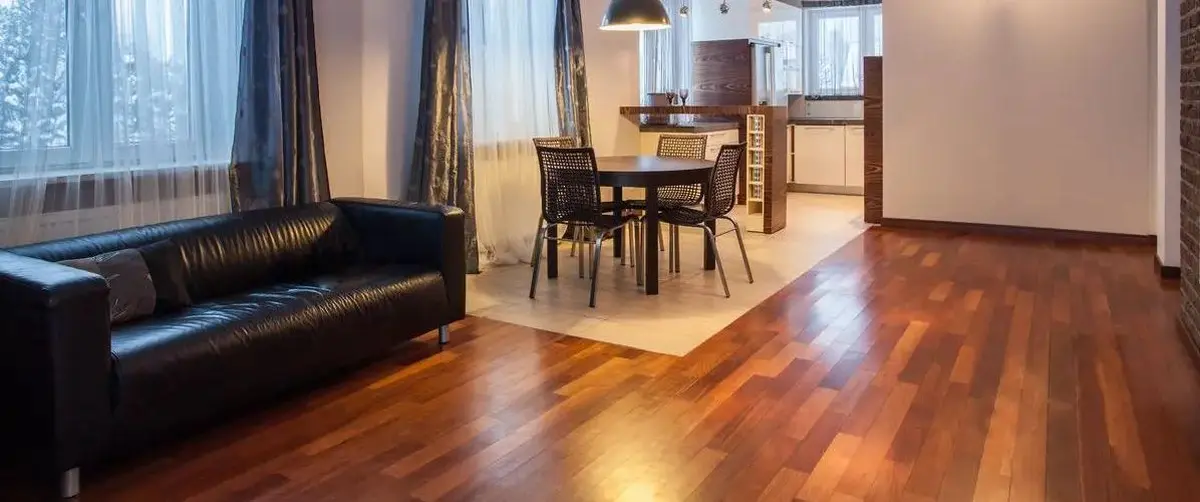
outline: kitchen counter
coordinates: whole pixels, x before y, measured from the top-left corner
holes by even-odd
[[[858,118],[802,118],[800,119],[789,119],[788,125],[805,125],[828,126],[846,126],[865,125],[864,119]]]
[[[639,126],[641,132],[646,133],[654,132],[661,133],[700,133],[713,132],[738,129],[738,124],[733,122],[697,122],[699,123],[677,124],[648,124],[644,123]]]

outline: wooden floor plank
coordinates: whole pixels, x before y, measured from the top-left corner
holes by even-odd
[[[84,472],[84,500],[302,501],[509,500],[527,501],[758,500],[954,502],[1001,500],[1017,502],[1192,501],[1200,491],[1200,377],[1174,329],[1180,293],[1152,273],[1153,248],[988,237],[959,233],[871,229],[683,357],[665,356],[478,318],[455,323],[453,343],[439,349],[432,333],[402,347],[382,361],[132,459]],[[0,474],[0,500],[37,500],[35,487],[19,476]]]

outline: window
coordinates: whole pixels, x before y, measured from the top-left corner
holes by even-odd
[[[759,23],[759,37],[781,43],[778,59],[780,64],[780,69],[778,73],[777,90],[800,92],[802,87],[802,68],[801,60],[799,22],[792,20],[787,20],[762,23]]]
[[[30,149],[34,141],[48,148],[62,148],[70,145],[68,103],[68,31],[66,0],[43,2],[0,0],[0,152],[15,152]],[[49,114],[31,114],[36,103],[50,102]],[[51,50],[35,52],[35,40],[50,40]],[[37,64],[30,55],[48,60],[49,64]],[[49,85],[38,85],[47,81]],[[32,116],[37,120],[26,120]]]
[[[0,0],[0,172],[12,172],[15,165],[41,164],[45,171],[141,166],[156,167],[211,164],[228,161],[236,106],[238,63],[243,0],[119,0],[97,1],[59,0]]]
[[[468,16],[471,72],[474,141],[478,144],[494,145],[506,142],[528,143],[532,137],[558,135],[554,36],[556,0],[490,0],[485,2],[471,2]],[[476,155],[488,154],[477,150]]]
[[[690,89],[692,84],[692,19],[679,15],[680,7],[685,6],[689,0],[663,0],[663,4],[671,21],[671,29],[646,31],[640,33],[639,58],[639,91],[644,104],[648,104],[648,93],[676,92],[683,89]]]
[[[805,10],[805,93],[812,95],[860,95],[862,86],[862,57],[882,55],[882,12],[880,4],[858,7],[813,8]]]

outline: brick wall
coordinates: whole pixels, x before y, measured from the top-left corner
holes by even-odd
[[[1180,315],[1180,324],[1195,344],[1200,345],[1200,273],[1197,266],[1200,249],[1200,236],[1197,229],[1200,224],[1200,0],[1181,0],[1181,120],[1180,141],[1182,146],[1180,226],[1181,250],[1181,286],[1183,303]]]

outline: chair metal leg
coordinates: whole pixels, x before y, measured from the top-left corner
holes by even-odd
[[[681,248],[680,227],[677,225],[671,225],[672,229],[672,237],[675,242],[674,260],[675,268],[674,272],[681,273]]]
[[[637,220],[632,220],[627,224],[627,228],[631,231],[626,232],[628,237],[624,239],[627,244],[628,252],[623,254],[623,259],[625,254],[626,255],[633,257],[631,266],[635,268],[637,267],[636,256],[637,256],[636,249],[637,246],[635,242],[639,224]],[[622,265],[626,262],[622,261]]]
[[[724,218],[733,225],[747,274],[749,283],[753,283],[754,281],[749,260],[744,243],[741,229],[737,222],[730,218]]]
[[[63,472],[60,476],[59,489],[61,498],[72,498],[78,496],[80,491],[80,479],[79,468],[76,467]]]
[[[542,248],[545,241],[545,228],[539,228],[536,236],[534,257],[532,267],[533,269],[529,297],[530,299],[534,299],[540,270],[541,254]],[[557,252],[557,247],[551,249],[547,252]]]
[[[624,252],[620,252],[621,255],[619,261],[619,265],[623,267],[627,264],[627,254]],[[623,226],[622,230],[624,241],[629,241],[628,224]],[[613,245],[616,245],[615,241]]]
[[[438,340],[440,345],[444,345],[449,343],[449,325],[443,325],[438,328]]]
[[[633,251],[636,282],[637,287],[644,286],[645,251],[644,246],[645,235],[644,230],[645,224],[635,223],[635,236],[633,245],[634,249]]]
[[[602,247],[603,241],[607,234],[607,232],[603,232],[596,238],[595,243],[596,249],[593,257],[592,270],[591,285],[589,303],[589,307],[595,308],[595,302],[597,287],[597,280],[599,261],[602,254]]]
[[[712,246],[718,272],[721,279],[726,298],[731,297],[723,268],[723,266],[717,246],[716,235],[706,226],[704,226],[705,233]]]
[[[588,253],[587,260],[588,262],[592,261],[595,251],[595,246],[589,243],[588,246]],[[590,278],[592,273],[591,269],[588,269],[587,272],[588,276],[586,277]]]
[[[668,262],[667,270],[669,274],[675,272],[675,263],[676,255],[675,251],[678,244],[674,237],[674,235],[671,231],[672,226],[668,226],[667,252]]]
[[[583,245],[576,256],[577,256],[577,270],[579,278],[585,278],[585,274],[584,270],[585,264],[585,255],[587,250],[587,246]]]
[[[563,235],[565,238],[569,234],[572,241],[569,257],[575,257],[577,252],[578,244],[578,227],[572,225],[568,225],[566,229],[564,230]]]
[[[532,267],[536,256],[537,250],[537,246],[535,242],[534,252],[534,256],[531,256],[530,265]],[[542,227],[544,219],[540,214],[537,228],[539,232]],[[535,231],[535,237],[537,234]]]

